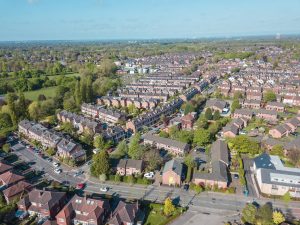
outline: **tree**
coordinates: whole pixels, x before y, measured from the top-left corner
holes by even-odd
[[[261,224],[268,225],[272,225],[273,223],[273,210],[271,204],[267,203],[260,207],[259,206],[256,216],[256,222]]]
[[[159,133],[160,138],[161,137],[168,138],[169,137],[169,133],[165,132],[167,131],[161,130]]]
[[[220,113],[218,110],[216,111],[215,111],[213,116],[213,120],[215,120],[215,121],[220,119],[221,118]]]
[[[209,108],[207,108],[205,112],[205,117],[207,120],[211,120],[213,118],[212,114],[212,110]]]
[[[234,99],[231,105],[231,113],[234,113],[236,109],[240,109],[241,107],[240,102],[239,104],[239,99]]]
[[[184,115],[186,115],[191,112],[194,112],[195,110],[194,106],[190,103],[186,103],[184,110]]]
[[[159,168],[163,161],[162,157],[160,155],[159,150],[155,149],[152,149],[150,145],[150,149],[144,153],[143,158],[147,163],[147,169],[151,171],[153,171]],[[147,145],[146,148],[147,150]]]
[[[169,197],[167,198],[166,199],[164,203],[164,207],[163,210],[165,215],[168,216],[169,216],[175,211],[175,207],[172,202],[172,201]]]
[[[287,205],[291,200],[291,196],[288,190],[282,197],[282,199]]]
[[[273,214],[273,222],[277,225],[283,223],[285,220],[285,218],[283,214],[279,211],[274,211]]]
[[[196,123],[196,125],[198,128],[202,128],[207,129],[208,127],[208,120],[204,117],[206,116],[200,116]]]
[[[277,97],[276,99],[276,95],[273,91],[269,90],[263,95],[263,98],[265,102],[269,102],[276,101]]]
[[[99,136],[98,134],[95,138],[94,137],[93,146],[98,149],[102,149],[104,148],[105,142],[103,136],[99,134]]]
[[[284,155],[284,150],[282,145],[278,144],[277,144],[273,146],[271,152],[272,155],[276,155],[280,157],[283,157]]]
[[[259,153],[260,149],[259,144],[255,141],[248,139],[250,138],[244,135],[238,135],[240,136],[236,136],[236,137],[229,140],[229,146],[231,150],[235,150],[240,153],[248,153],[254,155],[258,153]]]
[[[12,125],[17,125],[18,121],[16,110],[15,101],[15,95],[11,93],[8,93],[6,97],[7,99],[7,103],[9,110],[10,115],[12,123],[14,124]]]
[[[206,130],[202,128],[198,129],[194,132],[194,138],[193,142],[195,143],[199,146],[205,146],[211,142],[211,134]]]
[[[188,154],[190,155],[188,155],[184,158],[184,162],[187,166],[192,168],[196,166],[196,163],[193,157],[191,156],[193,155]]]
[[[117,68],[113,61],[109,59],[103,59],[100,64],[99,69],[98,67],[98,72],[99,76],[108,76],[114,74],[117,69]]]
[[[0,113],[0,129],[11,127],[13,126],[12,119],[11,121],[11,116],[7,113]]]
[[[86,83],[86,102],[92,102],[93,98],[93,92],[92,85],[92,81],[91,77],[88,77]]]
[[[91,166],[91,171],[92,175],[98,177],[102,174],[108,174],[110,167],[109,160],[109,156],[107,152],[107,151],[102,150],[93,156],[93,163]]]
[[[116,150],[117,153],[121,155],[126,155],[128,152],[128,148],[127,144],[125,140],[122,140],[122,141],[118,143]]]
[[[7,153],[9,153],[10,149],[10,144],[7,143],[2,146],[2,150]]]
[[[37,121],[40,119],[41,115],[41,108],[39,102],[35,101],[31,103],[28,107],[28,111],[29,115],[32,120]]]
[[[86,94],[87,92],[87,88],[86,83],[84,79],[83,78],[80,82],[80,88],[81,98],[82,102],[87,102]]]
[[[50,156],[52,156],[56,154],[56,152],[54,148],[47,148],[46,153]]]
[[[81,81],[77,80],[75,85],[75,89],[74,93],[75,101],[77,106],[80,106],[82,102],[82,99],[80,87],[80,82]]]
[[[25,118],[27,115],[27,106],[25,97],[23,92],[20,92],[19,94],[19,98],[17,106],[18,110],[19,114],[18,112],[20,118]]]
[[[243,210],[242,213],[242,221],[245,223],[251,224],[255,224],[256,220],[256,216],[257,210],[256,206],[252,204],[247,204]]]
[[[130,142],[128,148],[128,155],[133,159],[140,159],[142,156],[142,148],[140,144],[141,135],[138,133],[136,133],[132,138],[131,136]]]

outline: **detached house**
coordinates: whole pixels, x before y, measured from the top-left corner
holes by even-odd
[[[176,185],[180,186],[185,178],[184,170],[182,162],[179,161],[175,159],[173,159],[165,163],[162,176],[162,184],[169,185]]]

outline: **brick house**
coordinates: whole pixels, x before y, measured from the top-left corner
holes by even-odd
[[[5,199],[8,204],[14,201],[18,200],[31,191],[32,187],[32,185],[27,182],[26,182],[22,180],[8,188],[3,191],[3,195]]]
[[[251,110],[245,109],[236,109],[233,115],[234,120],[235,119],[240,118],[246,118],[247,120],[251,120],[253,116],[253,112]]]
[[[188,144],[178,141],[167,138],[160,137],[149,133],[148,133],[144,135],[144,144],[149,144],[156,147],[158,149],[164,149],[170,153],[174,155],[181,156],[185,154],[185,153],[189,151],[190,147]]]
[[[25,177],[18,175],[10,171],[6,171],[6,172],[0,175],[0,189],[2,189],[2,190],[6,188],[8,188],[14,185],[23,180],[25,180]]]
[[[265,119],[263,120],[275,122],[278,120],[278,115],[276,111],[264,110],[265,109],[260,109],[255,112],[255,116],[258,118]]]
[[[177,160],[175,159],[173,159],[165,163],[163,170],[162,177],[162,184],[169,185],[176,185],[180,186],[182,183],[182,179],[183,181],[185,177],[183,169],[183,164]]]
[[[126,203],[122,201],[120,201],[117,206],[115,210],[113,212],[108,222],[106,223],[109,225],[125,225],[142,224],[142,221],[139,221],[139,217],[141,217],[141,213],[138,202],[134,203]]]
[[[34,189],[31,192],[18,202],[18,209],[22,211],[26,211],[31,215],[35,215],[35,213],[38,217],[45,218],[54,218],[56,215],[62,208],[66,202],[66,193],[62,192],[46,191]]]
[[[190,130],[193,129],[194,121],[195,123],[196,113],[190,113],[186,115],[181,118],[180,117],[181,124],[181,128],[184,129]]]
[[[288,136],[289,132],[284,125],[279,125],[269,130],[269,134],[274,138],[282,138],[284,136]]]
[[[276,111],[279,112],[283,112],[285,111],[285,107],[283,103],[277,102],[268,102],[265,107],[266,110]]]
[[[64,138],[63,137],[59,143],[58,143],[57,147],[57,151],[56,153],[58,157],[67,158],[71,158],[75,160],[76,161],[81,161],[85,159],[86,155],[85,151],[83,150],[82,149],[81,145],[78,144],[70,140],[68,140]]]
[[[58,225],[80,224],[105,225],[104,218],[109,214],[110,210],[110,206],[108,200],[101,199],[95,199],[84,197],[80,197],[76,195],[63,207],[63,208],[56,216],[56,221]]]
[[[117,163],[116,168],[115,166],[116,173],[122,176],[127,176],[132,175],[141,174],[144,168],[144,164],[143,160],[124,159],[123,159],[120,159]]]
[[[193,183],[204,186],[212,186],[217,185],[219,189],[220,188],[225,188],[228,186],[229,180],[228,170],[229,162],[229,152],[227,144],[223,141],[221,140],[217,140],[212,144],[211,151],[211,156],[210,171],[209,173],[205,173],[203,172],[199,173],[195,172],[193,175]]]

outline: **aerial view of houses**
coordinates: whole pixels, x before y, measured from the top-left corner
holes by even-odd
[[[72,5],[67,1],[26,0],[22,1],[0,1],[2,32],[0,41],[0,225],[211,225],[271,225],[300,224],[300,67],[299,16],[300,6],[298,1],[241,1],[213,3],[209,1],[115,1],[72,1]]]

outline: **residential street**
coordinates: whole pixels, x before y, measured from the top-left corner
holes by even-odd
[[[213,192],[204,192],[199,195],[195,195],[192,191],[185,191],[179,188],[149,185],[150,186],[134,185],[130,185],[125,183],[115,184],[108,182],[104,184],[100,184],[99,180],[89,177],[88,172],[88,166],[82,166],[81,169],[86,171],[84,174],[77,177],[73,177],[77,170],[71,169],[63,165],[61,167],[63,171],[60,175],[54,172],[54,168],[52,164],[40,157],[39,157],[33,152],[25,148],[16,152],[19,157],[29,162],[37,162],[32,166],[39,170],[44,171],[46,178],[56,180],[61,182],[66,181],[70,182],[70,185],[74,185],[85,182],[86,186],[84,191],[93,194],[108,194],[117,197],[129,199],[141,199],[150,200],[154,202],[163,202],[166,197],[170,197],[183,206],[187,206],[195,208],[202,207],[209,209],[220,210],[225,210],[237,213],[241,211],[241,210],[247,202],[255,201],[260,204],[260,203],[271,202],[274,208],[279,208],[286,212],[291,211],[293,216],[300,217],[300,208],[298,202],[289,203],[289,207],[287,208],[285,203],[278,200],[276,201],[269,199],[259,199],[251,197],[246,197],[242,195],[225,194]],[[104,193],[99,190],[103,186],[109,187],[109,192]]]

